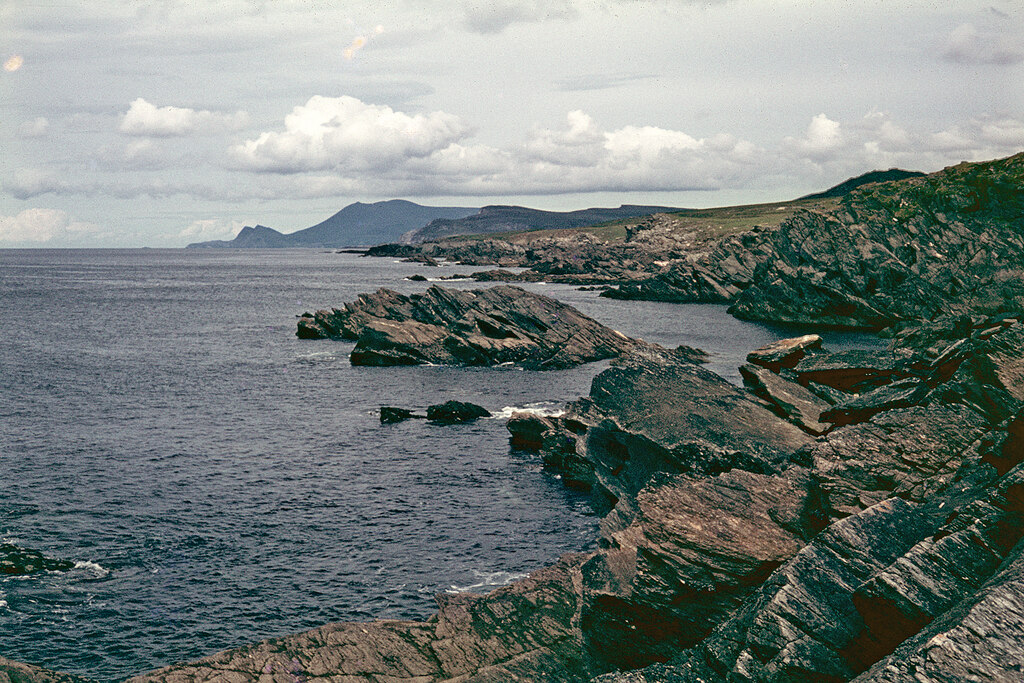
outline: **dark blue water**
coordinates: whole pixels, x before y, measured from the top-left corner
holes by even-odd
[[[433,595],[444,590],[484,590],[550,563],[561,553],[591,548],[597,527],[583,499],[564,489],[533,455],[510,451],[502,418],[443,428],[416,421],[381,427],[375,411],[381,404],[418,408],[453,398],[476,402],[496,412],[511,406],[553,408],[586,392],[601,364],[543,374],[512,369],[352,368],[347,361],[350,343],[300,341],[294,335],[296,314],[341,304],[382,285],[412,292],[426,287],[402,279],[423,266],[317,251],[195,251],[173,250],[9,251],[0,251],[0,538],[80,565],[70,572],[0,579],[0,655],[107,681],[276,635],[304,630],[330,621],[426,617],[434,608]],[[624,332],[671,345],[686,343],[713,351],[712,367],[731,377],[746,351],[793,332],[735,321],[721,307],[611,301],[564,286],[534,285]],[[834,338],[835,344],[864,343],[862,337]]]

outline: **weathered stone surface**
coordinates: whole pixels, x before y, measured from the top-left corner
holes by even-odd
[[[821,435],[829,430],[830,425],[821,420],[821,415],[830,409],[830,404],[800,384],[788,381],[769,369],[748,364],[740,367],[740,373],[745,385],[756,395],[768,401],[775,413],[812,435]]]
[[[793,367],[793,371],[801,384],[807,385],[811,382],[828,386],[843,392],[863,392],[909,376],[907,365],[910,357],[909,353],[884,350],[850,350],[837,352],[815,354],[804,357]]]
[[[406,296],[384,289],[346,305],[344,310],[318,311],[312,318],[304,317],[299,320],[299,334],[309,337],[356,339],[357,343],[351,354],[351,363],[358,365],[408,365],[429,363],[457,365],[489,365],[515,363],[531,369],[555,369],[612,357],[647,344],[624,336],[583,315],[571,307],[550,298],[510,286],[468,291],[450,290],[432,286],[423,293]]]
[[[794,451],[810,442],[809,435],[775,415],[750,396],[716,375],[669,352],[635,353],[594,378],[589,398],[571,405],[569,416],[589,425],[584,445],[586,459],[592,463],[604,489],[615,499],[632,500],[655,472],[682,473],[716,473],[736,468],[765,473],[773,472]]]
[[[13,661],[0,656],[0,683],[90,683],[87,679],[72,675],[53,671],[40,667]]]
[[[944,614],[862,675],[854,679],[855,683],[895,683],[905,681],[916,681],[922,683],[959,683],[963,681],[991,681],[997,683],[1013,683],[1024,679],[1024,593],[1024,544],[1020,544],[998,574],[970,598]]]
[[[779,340],[749,353],[746,358],[747,362],[767,368],[777,373],[782,367],[791,368],[810,351],[821,348],[822,340],[820,336],[815,334],[809,334],[798,337]]]
[[[402,681],[413,683],[480,683],[539,680],[580,681],[600,672],[585,657],[577,626],[581,611],[579,566],[585,556],[567,556],[552,567],[485,596],[471,594],[439,595],[439,612],[426,622],[388,621],[328,625],[305,633],[275,639],[215,655],[191,664],[173,666],[133,678],[132,683],[191,683],[195,681],[251,681],[290,683],[300,680],[328,683],[379,683]]]
[[[989,428],[987,421],[977,413],[961,405],[898,408],[878,415],[868,422],[846,427],[831,433],[827,439],[813,445],[798,455],[798,459],[811,465],[822,512],[831,519],[856,513],[895,494],[919,502],[949,482],[968,454],[968,450]]]
[[[889,410],[914,406],[921,402],[929,392],[929,386],[921,378],[909,377],[850,398],[820,413],[820,419],[824,422],[829,422],[839,426],[866,421],[876,414]]]
[[[471,421],[483,417],[490,417],[490,412],[481,406],[471,403],[451,400],[441,404],[432,405],[427,408],[426,416],[429,421],[440,424],[456,424]]]
[[[680,475],[658,478],[639,494],[636,513],[630,526],[610,533],[611,550],[600,553],[583,568],[588,597],[582,623],[595,656],[615,667],[630,668],[670,658],[675,652],[702,639],[757,584],[802,547],[802,513],[807,483],[806,474],[794,471],[787,476],[757,474],[736,469],[711,477]]]

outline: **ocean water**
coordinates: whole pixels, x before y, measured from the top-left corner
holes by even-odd
[[[352,343],[298,340],[294,334],[297,314],[340,304],[383,285],[411,293],[428,285],[404,280],[412,272],[433,276],[454,271],[315,250],[0,250],[0,539],[79,563],[71,572],[0,578],[0,655],[102,680],[117,680],[142,671],[333,621],[427,617],[434,609],[434,595],[442,591],[487,590],[552,562],[562,553],[592,548],[597,524],[583,497],[564,488],[534,455],[509,450],[503,418],[444,428],[417,421],[381,426],[375,411],[381,404],[418,408],[450,399],[469,400],[506,415],[511,407],[551,410],[586,392],[601,363],[555,372],[437,367],[354,368],[347,362]],[[733,380],[747,350],[798,331],[735,321],[720,307],[613,301],[563,285],[534,284],[527,287],[563,299],[618,330],[668,345],[689,344],[712,351],[711,368]],[[862,335],[831,335],[833,347],[876,344]]]

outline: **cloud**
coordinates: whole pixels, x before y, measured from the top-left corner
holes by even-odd
[[[248,170],[290,173],[336,169],[346,173],[385,169],[400,165],[408,159],[426,157],[469,135],[470,128],[456,116],[442,112],[409,115],[381,105],[371,105],[349,96],[333,98],[314,96],[304,105],[298,106],[284,119],[285,130],[281,132],[266,132],[233,148],[230,153],[239,167]]]
[[[178,233],[175,237],[200,241],[224,239],[232,239],[241,231],[243,224],[236,221],[224,219],[200,219],[192,222]]]
[[[208,133],[239,129],[248,124],[249,118],[247,113],[240,111],[230,114],[170,106],[157,107],[140,97],[133,101],[121,121],[119,132],[129,135],[163,137],[181,136],[198,133]]]
[[[947,60],[964,64],[1014,65],[1024,61],[1024,47],[1019,39],[1012,41],[1006,37],[991,33],[981,34],[973,24],[966,23],[959,26],[948,34],[942,56]]]
[[[14,216],[0,216],[0,242],[21,243],[45,243],[69,237],[79,237],[100,232],[98,226],[73,220],[66,212],[54,209],[32,208],[22,211]]]
[[[578,11],[571,0],[535,0],[531,2],[525,0],[520,2],[473,2],[465,9],[464,22],[469,31],[482,34],[498,34],[514,23],[531,23],[554,19],[568,19],[578,17]]]
[[[36,138],[45,136],[49,129],[49,122],[47,118],[43,117],[38,117],[33,120],[23,122],[19,127],[19,135],[24,138]]]
[[[802,137],[786,137],[783,141],[783,146],[794,152],[799,156],[818,161],[828,159],[844,147],[844,137],[839,122],[829,119],[823,112],[813,117]]]

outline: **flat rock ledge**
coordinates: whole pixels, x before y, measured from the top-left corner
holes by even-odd
[[[444,365],[488,366],[514,364],[527,369],[562,369],[588,362],[617,357],[632,350],[651,345],[616,332],[557,300],[512,286],[502,285],[486,289],[464,291],[431,286],[423,293],[408,296],[383,288],[372,294],[364,294],[341,309],[322,310],[299,317],[296,335],[304,339],[340,339],[357,341],[350,358],[353,365],[378,366],[433,364]]]

